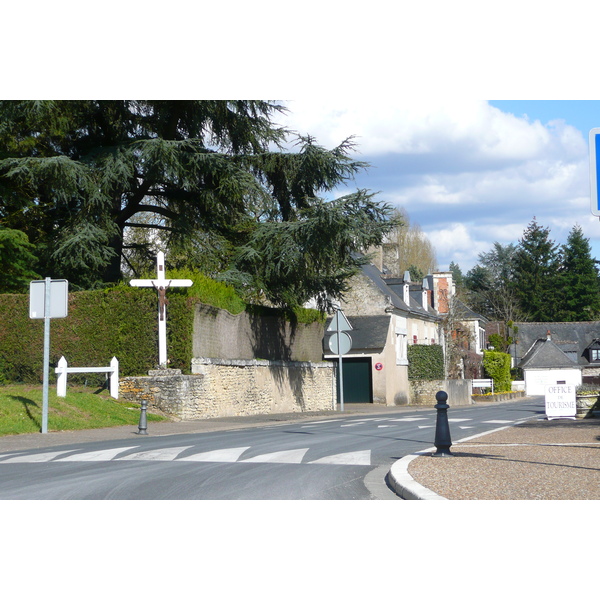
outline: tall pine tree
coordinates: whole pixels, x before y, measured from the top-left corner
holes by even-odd
[[[561,249],[562,266],[559,279],[561,291],[560,309],[558,316],[558,320],[570,322],[596,320],[600,315],[600,294],[599,275],[596,262],[591,253],[591,247],[588,239],[584,237],[580,226],[575,225],[570,232],[566,242]]]
[[[149,242],[160,239],[168,257],[172,248],[181,266],[195,267],[181,262],[193,247],[213,256],[202,262],[224,272],[243,289],[261,290],[273,303],[303,302],[320,286],[320,298],[339,297],[348,274],[356,271],[360,262],[352,252],[379,244],[394,223],[390,206],[372,200],[372,194],[361,191],[325,203],[320,195],[331,191],[369,165],[351,158],[354,143],[348,138],[332,149],[324,149],[311,136],[294,134],[277,125],[274,118],[286,109],[275,103],[263,101],[0,101],[0,226],[23,231],[34,246],[40,274],[69,279],[74,290],[119,280],[128,251],[128,231],[150,228]],[[272,259],[271,247],[264,242],[270,235],[285,252],[278,256],[277,269],[255,268]],[[323,225],[335,219],[336,235],[320,237]],[[137,259],[145,239],[133,236]],[[328,276],[321,275],[325,255]]]
[[[560,307],[558,303],[560,297],[558,245],[549,238],[550,230],[539,225],[535,217],[525,230],[514,254],[514,275],[510,286],[518,298],[519,304],[527,319],[531,321],[545,322],[557,320]]]

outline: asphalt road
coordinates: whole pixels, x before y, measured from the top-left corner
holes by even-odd
[[[225,431],[155,437],[137,436],[133,438],[3,453],[0,457],[0,499],[112,499],[116,500],[235,499],[303,499],[399,499],[386,485],[385,478],[392,464],[403,456],[434,446],[437,411],[432,408],[405,408],[386,413],[339,418],[338,414],[324,419]],[[508,425],[544,412],[541,399],[500,404],[480,405],[449,409],[448,416],[453,441]]]

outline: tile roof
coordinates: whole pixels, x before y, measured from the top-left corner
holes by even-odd
[[[390,325],[391,314],[374,316],[346,316],[353,329],[348,332],[352,340],[352,348],[350,352],[362,350],[382,350],[385,346]],[[329,338],[334,332],[327,332],[323,341],[323,349],[326,354],[331,354],[329,347]],[[332,320],[331,317],[326,323],[326,330]]]
[[[543,369],[547,369],[551,368],[556,369],[569,368],[573,369],[582,368],[569,358],[552,340],[546,339],[538,339],[533,344],[517,366],[526,369],[532,369],[536,368]]]

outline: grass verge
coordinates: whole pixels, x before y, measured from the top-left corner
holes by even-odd
[[[48,431],[57,431],[91,429],[127,425],[138,425],[140,416],[140,408],[138,404],[116,400],[105,390],[93,392],[88,388],[69,387],[65,398],[56,396],[56,389],[49,388],[48,399]],[[42,387],[22,384],[0,386],[0,436],[41,432],[43,393]],[[165,417],[147,412],[147,422],[168,420]]]

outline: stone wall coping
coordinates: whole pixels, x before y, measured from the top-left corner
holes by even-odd
[[[277,366],[303,368],[334,368],[334,364],[327,361],[320,362],[298,361],[280,361],[249,359],[224,359],[200,357],[202,358],[193,358],[191,362],[192,366],[197,365],[237,366],[242,367],[254,366],[261,367],[270,367]]]

